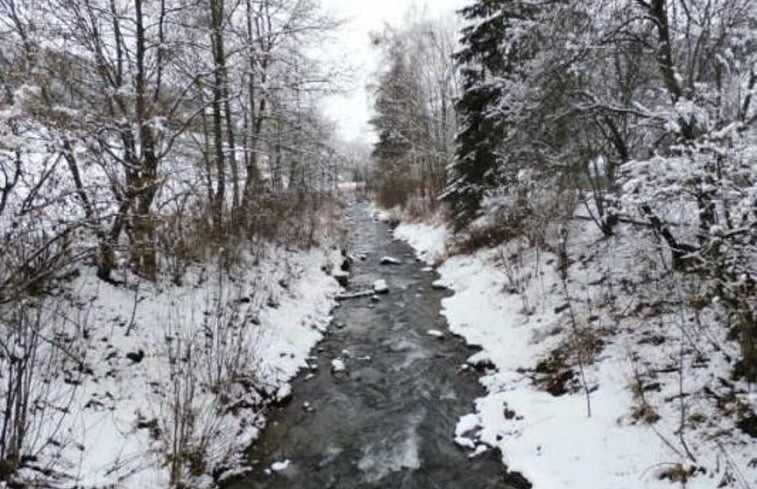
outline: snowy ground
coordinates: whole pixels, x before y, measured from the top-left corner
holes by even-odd
[[[184,480],[184,487],[206,488],[244,468],[244,452],[264,424],[263,407],[289,396],[289,381],[307,362],[307,355],[328,326],[334,296],[340,288],[330,273],[340,262],[338,251],[284,251],[278,248],[269,250],[231,274],[211,267],[190,271],[183,286],[134,282],[117,288],[96,279],[86,270],[58,300],[49,299],[42,308],[49,324],[43,331],[59,348],[40,350],[48,364],[34,374],[35,420],[26,453],[32,454],[18,477],[36,487],[52,479],[57,487],[167,488],[169,481]]]
[[[572,230],[567,252],[571,262],[565,284],[557,272],[557,258],[516,241],[466,256],[451,256],[438,269],[444,283],[456,293],[442,302],[452,332],[484,349],[470,358],[468,367],[484,371],[481,381],[489,393],[476,401],[476,412],[461,419],[455,434],[458,444],[480,452],[482,445],[499,447],[510,470],[521,472],[537,488],[560,489],[576,488],[627,489],[683,486],[690,488],[757,487],[757,440],[734,426],[739,413],[757,409],[757,390],[730,378],[731,362],[738,357],[738,346],[728,339],[716,307],[692,308],[691,291],[683,282],[661,272],[664,259],[655,248],[621,246],[621,240],[601,240],[590,224],[578,222]],[[410,243],[429,264],[444,260],[451,235],[442,224],[405,223],[398,225],[394,236]]]

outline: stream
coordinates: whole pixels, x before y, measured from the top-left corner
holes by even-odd
[[[367,204],[356,204],[345,210],[344,221],[350,232],[352,254],[358,258],[353,265],[349,291],[368,290],[378,278],[387,281],[390,292],[376,301],[368,297],[344,301],[335,311],[329,334],[313,353],[317,370],[302,373],[293,383],[293,399],[288,405],[270,410],[268,425],[250,454],[259,469],[230,485],[232,489],[269,488],[306,489],[345,488],[443,488],[447,489],[508,488],[518,489],[529,486],[520,476],[507,473],[497,451],[491,450],[475,457],[454,443],[454,430],[459,417],[473,411],[473,400],[483,393],[474,372],[460,369],[473,351],[460,339],[449,334],[444,317],[440,315],[440,301],[448,292],[432,289],[432,283],[440,277],[415,259],[414,251],[406,244],[392,239],[390,226],[371,217]],[[394,265],[380,265],[383,256],[395,257],[402,263]],[[333,359],[342,359],[346,370],[333,372]],[[273,463],[291,461],[286,468],[272,471]],[[446,335],[443,339],[429,335],[428,330],[440,330]]]

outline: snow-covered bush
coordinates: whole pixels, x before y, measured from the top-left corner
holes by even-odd
[[[710,299],[729,307],[729,322],[743,345],[744,372],[756,379],[754,286],[757,274],[754,235],[757,224],[755,166],[755,61],[757,11],[753,1],[677,2],[662,0],[609,2],[600,0],[589,2],[477,2],[463,10],[470,24],[464,31],[461,59],[470,78],[459,107],[464,119],[490,121],[465,127],[446,197],[456,209],[470,205],[465,188],[476,188],[478,220],[466,210],[471,229],[497,215],[501,227],[518,228],[543,237],[548,229],[568,229],[559,222],[572,218],[592,220],[608,239],[620,222],[636,225],[637,235],[625,233],[624,240],[651,239],[654,244],[661,243],[674,270],[696,276],[710,289]],[[534,246],[560,242],[554,239],[532,239]],[[477,166],[471,169],[468,160],[475,153]]]
[[[91,372],[92,358],[88,358],[87,353],[91,340],[92,325],[87,322],[86,305],[69,305],[64,297],[53,300],[23,299],[0,309],[0,398],[4,406],[0,423],[0,478],[28,482],[37,481],[42,485],[67,480],[66,471],[74,461],[61,459],[62,454],[76,444],[73,436],[65,428],[73,413],[81,385]]]

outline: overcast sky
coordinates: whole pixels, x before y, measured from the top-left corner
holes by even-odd
[[[325,113],[338,124],[340,134],[347,140],[367,140],[372,142],[374,138],[367,123],[370,116],[370,98],[364,87],[371,79],[371,75],[376,71],[379,53],[370,46],[370,31],[380,31],[385,23],[392,25],[401,25],[406,14],[414,4],[420,7],[425,6],[432,17],[437,17],[447,12],[452,13],[458,8],[466,4],[466,0],[321,0],[324,9],[346,22],[337,34],[332,46],[323,46],[329,53],[337,53],[338,58],[356,67],[354,84],[355,89],[346,94],[327,98],[323,103]]]

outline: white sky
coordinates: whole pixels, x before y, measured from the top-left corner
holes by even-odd
[[[438,17],[448,12],[450,13],[470,2],[467,0],[321,0],[324,10],[347,22],[337,34],[332,46],[323,46],[325,51],[336,55],[338,59],[355,66],[354,89],[343,95],[329,97],[323,101],[324,111],[328,117],[336,122],[341,135],[346,141],[361,140],[373,142],[375,138],[367,122],[370,118],[371,104],[370,96],[366,91],[366,84],[370,82],[372,74],[377,70],[379,54],[370,44],[370,31],[381,31],[385,23],[395,26],[401,25],[406,14],[413,5],[426,7],[431,17]]]

